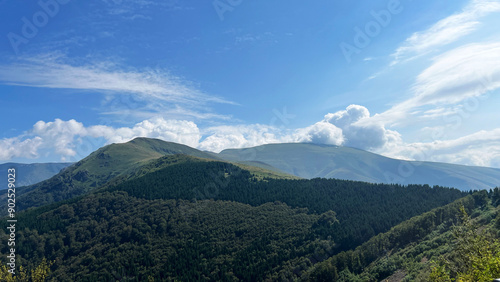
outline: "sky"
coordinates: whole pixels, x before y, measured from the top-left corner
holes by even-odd
[[[272,143],[303,142],[354,147],[390,157],[408,160],[432,161],[500,168],[500,29],[500,1],[490,0],[362,0],[358,1],[236,0],[183,1],[177,0],[92,0],[86,1],[66,0],[14,1],[0,0],[0,162],[76,162],[105,144],[126,142],[138,136],[163,139],[214,152],[229,148],[240,148]]]

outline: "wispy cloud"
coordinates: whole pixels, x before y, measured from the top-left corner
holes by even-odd
[[[73,89],[85,91],[93,91],[105,94],[122,95],[131,95],[135,98],[155,106],[152,112],[156,112],[184,108],[184,114],[201,117],[206,114],[207,105],[216,103],[231,104],[237,104],[219,97],[208,95],[200,91],[189,81],[173,75],[167,71],[155,69],[140,70],[132,68],[126,68],[111,62],[100,62],[81,64],[66,62],[66,58],[59,55],[50,54],[48,55],[26,58],[16,61],[15,63],[0,65],[0,83],[11,85],[44,88]],[[209,117],[217,117],[216,114]]]
[[[449,51],[435,58],[432,65],[419,74],[414,85],[411,90],[412,96],[406,100],[397,104],[385,112],[374,117],[374,119],[385,124],[394,124],[400,122],[408,117],[413,112],[420,114],[419,108],[425,106],[432,106],[443,107],[447,105],[454,105],[472,97],[477,97],[494,90],[500,88],[500,43],[494,43],[470,44]],[[428,110],[423,113],[431,113],[436,117],[439,112],[429,112]],[[443,114],[450,111],[442,111]]]
[[[106,4],[108,8],[107,13],[111,15],[120,15],[124,16],[124,19],[134,20],[134,17],[138,12],[147,11],[152,8],[161,9],[166,12],[171,11],[189,10],[193,9],[185,3],[179,0],[152,1],[142,0],[102,0],[102,2]],[[144,19],[150,19],[148,16]],[[145,15],[140,15],[143,17]]]
[[[500,2],[493,0],[474,0],[464,8],[462,12],[453,15],[441,20],[426,30],[414,33],[397,49],[393,55],[394,59],[392,65],[405,61],[411,60],[428,53],[439,47],[452,43],[476,30],[481,24],[479,19],[491,13],[500,12]]]
[[[406,144],[393,144],[390,149],[386,148],[379,152],[387,156],[398,158],[404,157],[409,159],[413,159],[421,161],[433,161],[462,164],[466,165],[485,166],[500,167],[500,128],[489,131],[482,130],[472,134],[455,139],[449,140],[438,140],[431,142],[418,142]]]
[[[203,112],[187,109],[178,105],[172,107],[167,109],[160,105],[148,104],[140,107],[132,107],[124,105],[122,106],[115,106],[112,108],[107,107],[100,113],[105,116],[110,116],[110,115],[118,117],[117,122],[130,123],[135,120],[141,120],[167,116],[174,119],[192,119],[213,121],[214,120],[222,120],[226,121],[230,120],[233,122],[239,122],[239,120],[235,119],[230,115],[225,115],[208,112]]]

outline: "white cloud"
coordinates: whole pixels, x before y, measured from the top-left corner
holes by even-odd
[[[406,60],[410,60],[427,53],[441,46],[454,42],[476,30],[480,24],[479,19],[491,13],[500,12],[500,2],[488,0],[473,0],[465,7],[461,13],[455,14],[439,21],[428,29],[424,31],[418,32],[407,38],[403,45],[399,47],[393,55],[394,58],[393,65]]]
[[[155,118],[143,121],[131,127],[114,128],[101,125],[86,127],[81,123],[74,120],[65,121],[58,119],[52,122],[48,122],[40,121],[35,124],[32,129],[23,135],[18,137],[0,140],[0,160],[9,160],[13,158],[35,158],[39,157],[39,152],[43,150],[60,157],[63,161],[71,159],[76,160],[86,157],[90,151],[98,148],[89,148],[80,152],[78,145],[82,143],[83,139],[90,140],[98,138],[103,138],[107,144],[112,143],[121,143],[129,141],[137,137],[145,137],[162,139],[162,140],[185,144],[192,147],[197,147],[201,136],[200,132],[196,124],[190,121],[176,120],[166,120],[162,118]],[[89,142],[91,147],[99,145],[98,142]]]
[[[443,103],[450,104],[460,102],[466,98],[480,95],[500,87],[500,43],[492,43],[488,44],[472,44],[460,47],[445,53],[435,59],[433,64],[418,76],[414,89],[416,96],[411,102],[418,105]]]
[[[75,89],[85,91],[93,91],[104,94],[105,101],[110,102],[109,96],[119,101],[123,96],[132,97],[134,107],[139,105],[142,109],[136,109],[125,103],[117,104],[118,108],[112,110],[106,109],[106,113],[122,112],[126,110],[133,116],[136,110],[141,114],[147,114],[151,117],[160,113],[172,112],[172,116],[179,115],[195,119],[218,118],[226,119],[226,116],[210,113],[207,105],[213,103],[236,104],[218,97],[211,96],[201,92],[190,82],[175,76],[165,70],[153,69],[145,69],[141,70],[123,67],[112,62],[99,62],[80,64],[73,62],[67,63],[68,59],[59,54],[47,54],[35,57],[25,58],[16,58],[16,63],[0,65],[0,83],[12,85],[43,88],[66,89]]]
[[[135,94],[145,98],[152,98],[161,101],[188,103],[204,103],[208,102],[231,103],[220,98],[207,96],[189,85],[190,83],[163,71],[150,69],[141,71],[133,69],[124,70],[112,62],[102,62],[84,65],[73,65],[62,62],[64,58],[59,55],[47,55],[21,59],[19,63],[7,65],[0,65],[0,81],[7,84],[47,88],[59,88],[104,91],[108,91],[112,93],[122,93]]]
[[[418,142],[406,144],[400,143],[388,149],[381,150],[380,153],[387,156],[397,158],[404,158],[422,161],[431,161],[462,164],[466,165],[485,166],[500,167],[500,128],[489,131],[481,131],[459,138],[451,140],[438,140],[430,142]]]
[[[335,113],[330,113],[325,116],[325,120],[341,128],[346,128],[354,123],[355,123],[362,119],[369,118],[370,114],[367,108],[359,105],[350,105],[345,110],[339,111]]]
[[[150,120],[146,120],[137,124],[132,128],[122,127],[108,132],[114,135],[110,136],[102,136],[107,139],[109,143],[121,143],[129,141],[137,137],[143,137],[156,138],[168,141],[184,144],[193,147],[197,147],[201,136],[200,132],[197,126],[194,122],[181,120],[166,120],[162,118],[155,118]]]
[[[294,130],[281,129],[261,124],[230,126],[219,126],[200,130],[195,123],[183,120],[169,120],[162,118],[154,118],[145,120],[130,127],[115,128],[102,125],[86,126],[74,120],[65,121],[57,119],[51,122],[38,121],[31,129],[19,137],[0,139],[0,160],[6,161],[18,158],[37,158],[48,153],[51,158],[57,157],[64,161],[75,161],[85,157],[103,144],[127,142],[137,137],[155,138],[187,145],[198,149],[219,152],[224,149],[250,147],[272,143],[307,142],[323,144],[351,146],[372,151],[390,157],[404,159],[446,162],[462,164],[500,167],[500,128],[490,131],[481,131],[458,139],[408,143],[403,142],[398,132],[386,129],[383,125],[375,121],[366,108],[358,105],[351,105],[344,110],[325,115],[325,119],[307,127]],[[426,132],[434,128],[424,128]],[[84,145],[90,146],[87,150]]]
[[[65,121],[58,119],[51,122],[38,121],[32,129],[20,136],[13,138],[0,140],[0,160],[10,160],[14,158],[39,158],[41,151],[50,153],[52,157],[58,156],[62,160],[78,160],[85,157],[92,151],[96,149],[101,145],[96,139],[102,139],[105,144],[127,142],[137,137],[155,138],[187,145],[195,148],[217,152],[229,148],[235,148],[250,147],[269,143],[292,142],[292,137],[282,133],[278,128],[258,124],[252,125],[226,126],[211,127],[205,130],[205,139],[200,143],[202,139],[202,133],[194,122],[183,120],[168,120],[161,117],[156,117],[139,122],[132,127],[123,127],[115,128],[103,125],[85,126],[80,122],[73,120]],[[80,145],[87,142],[87,147]],[[81,151],[81,147],[87,148]]]
[[[207,129],[206,132],[207,137],[201,142],[199,148],[205,150],[216,152],[219,152],[225,149],[232,148],[239,148],[250,147],[272,143],[277,143],[290,142],[292,141],[290,136],[284,134],[278,129],[274,127],[265,125],[256,124],[252,125],[226,126],[211,127]]]
[[[390,125],[403,122],[411,115],[417,116],[422,112],[414,110],[424,106],[439,107],[432,113],[432,109],[424,111],[423,117],[441,117],[457,110],[456,104],[474,98],[478,97],[496,89],[500,88],[500,43],[483,43],[481,44],[471,44],[456,48],[441,55],[434,58],[432,65],[419,74],[412,89],[413,94],[411,98],[397,104],[385,112],[375,116],[374,120]],[[442,111],[440,116],[437,109],[442,108],[447,108],[444,106],[454,106]],[[412,120],[417,121],[414,117]]]
[[[69,156],[75,156],[76,152],[74,151],[73,146],[75,136],[86,136],[86,130],[82,123],[77,122],[74,120],[64,121],[57,119],[53,122],[47,122],[40,121],[35,124],[30,134],[34,135],[42,140],[42,147],[50,147],[54,149],[56,154],[64,157]]]
[[[34,137],[36,138],[22,140],[16,137],[14,138],[7,138],[0,140],[0,160],[6,160],[4,161],[10,160],[14,158],[38,158],[38,149],[42,144],[42,139],[39,137]]]
[[[349,146],[368,150],[391,146],[390,144],[402,142],[400,134],[394,131],[386,129],[383,124],[371,121],[370,113],[365,107],[357,105],[351,105],[345,110],[327,114],[323,120],[304,128],[300,128],[293,131],[287,130],[281,130],[272,126],[260,125],[220,126],[207,129],[204,135],[208,135],[200,144],[199,148],[205,150],[219,152],[224,149],[231,148],[240,148],[249,147],[272,143],[278,143],[297,142]]]
[[[367,108],[359,105],[350,105],[345,110],[327,114],[324,121],[330,123],[341,130],[343,137],[342,145],[368,150],[380,148],[384,146],[388,143],[399,142],[400,136],[398,132],[386,129],[382,123],[373,121]]]
[[[322,121],[305,128],[296,130],[294,137],[294,142],[309,143],[321,144],[336,145],[342,145],[344,142],[344,137],[341,129],[330,123],[326,121]]]

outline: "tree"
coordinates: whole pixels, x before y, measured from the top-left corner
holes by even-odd
[[[309,281],[316,281],[320,282],[324,281],[326,282],[337,281],[338,277],[337,270],[335,266],[334,266],[329,263],[324,263],[315,268],[313,272],[310,274]]]
[[[497,186],[492,192],[492,205],[496,207],[500,205],[500,190]]]

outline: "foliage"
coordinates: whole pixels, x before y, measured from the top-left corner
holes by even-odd
[[[54,261],[49,279],[65,281],[114,281],[118,280],[193,281],[203,280],[220,281],[247,281],[308,279],[329,281],[357,275],[371,262],[385,255],[390,248],[402,247],[425,236],[441,223],[449,219],[453,209],[449,207],[434,210],[395,228],[387,235],[382,234],[365,243],[361,249],[351,250],[375,235],[388,230],[400,222],[463,197],[464,193],[454,189],[413,185],[408,186],[376,184],[328,179],[299,180],[262,178],[230,163],[203,160],[180,155],[155,159],[126,175],[117,176],[92,193],[38,208],[30,209],[17,214],[16,245],[20,264],[36,269],[35,263],[41,266],[44,258]],[[461,201],[467,206],[474,206],[474,198],[470,196]],[[379,273],[369,278],[380,277],[389,273],[381,266]],[[401,259],[386,262],[401,264]],[[5,231],[0,229],[0,236],[5,237]],[[2,246],[1,252],[6,252],[6,246]],[[43,276],[45,272],[41,270],[37,273]]]
[[[320,221],[321,215],[308,214],[305,209],[293,209],[282,203],[269,203],[256,207],[234,202],[215,201],[209,200],[193,202],[182,200],[148,200],[131,197],[123,192],[105,193],[88,195],[72,204],[65,204],[41,214],[34,209],[19,215],[20,228],[17,232],[17,250],[20,264],[27,265],[31,261],[38,261],[46,257],[54,261],[52,277],[65,281],[113,281],[133,277],[143,281],[152,276],[155,280],[177,279],[185,282],[202,279],[217,280],[261,280],[282,268],[283,264],[297,257],[312,257],[315,251],[323,246],[313,226],[324,224],[324,218],[333,216],[329,213]],[[40,270],[35,274],[44,274]]]
[[[426,250],[421,244],[419,250],[415,250],[415,243],[421,241],[428,243],[425,239],[433,235],[436,230],[444,225],[450,226],[456,219],[456,215],[459,211],[460,207],[464,206],[469,210],[473,210],[475,203],[473,196],[468,196],[445,206],[440,207],[416,217],[410,219],[397,225],[387,232],[375,236],[355,249],[337,254],[325,261],[318,264],[310,270],[314,272],[315,268],[322,267],[322,264],[330,264],[334,266],[339,273],[339,281],[353,281],[353,277],[365,277],[359,279],[362,281],[377,281],[385,278],[392,274],[399,268],[404,268],[406,264]],[[398,253],[398,251],[406,248],[408,246],[413,246],[413,253]],[[429,249],[438,249],[440,245],[444,244],[444,240],[440,242],[433,242]],[[345,277],[352,277],[347,280],[343,279]]]
[[[461,209],[461,225],[455,228],[454,233],[455,240],[452,252],[441,258],[439,262],[434,266],[430,277],[431,281],[491,281],[496,278],[500,277],[500,241],[484,230],[480,230],[472,221],[463,207]]]
[[[50,267],[54,262],[48,262],[44,257],[40,264],[31,270],[31,275],[28,275],[26,269],[20,266],[18,271],[16,271],[16,275],[9,274],[7,267],[4,265],[0,267],[0,281],[9,282],[44,282],[50,274]]]
[[[132,196],[149,199],[217,199],[241,202],[257,206],[268,202],[281,201],[293,207],[308,208],[310,212],[319,214],[331,210],[335,211],[340,225],[325,232],[332,236],[340,250],[347,250],[355,247],[377,234],[388,230],[393,226],[414,216],[451,202],[466,195],[458,190],[438,187],[431,188],[427,186],[415,185],[406,186],[369,183],[328,179],[297,180],[267,179],[260,181],[247,171],[228,163],[218,162],[196,162],[194,163],[181,163],[158,170],[107,189],[109,191],[125,191]]]
[[[497,187],[493,189],[490,194],[491,194],[492,201],[492,205],[495,207],[499,206],[500,204],[500,188]]]

